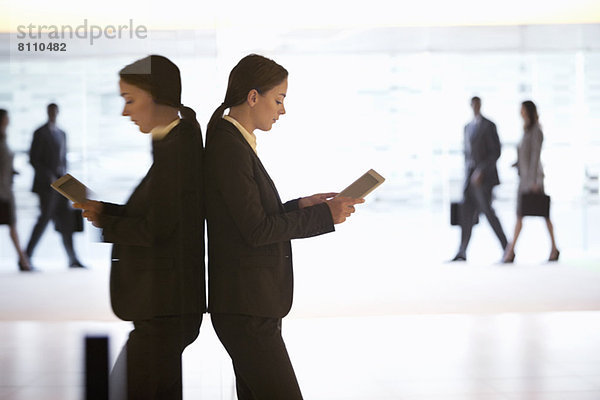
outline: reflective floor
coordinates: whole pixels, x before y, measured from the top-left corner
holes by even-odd
[[[291,318],[284,323],[284,334],[305,398],[329,400],[338,399],[541,399],[600,399],[600,312],[563,312],[559,313],[472,315],[461,314],[338,318]],[[0,398],[20,400],[31,399],[66,400],[82,398],[82,381],[83,337],[87,334],[109,334],[111,341],[111,356],[115,357],[129,330],[129,324],[121,322],[74,321],[70,322],[0,322],[0,338],[2,359],[0,373]],[[217,341],[208,318],[202,326],[200,338],[184,352],[184,399],[234,399],[233,373],[226,355]]]
[[[517,263],[509,266],[497,264],[501,251],[485,220],[476,227],[466,263],[446,263],[456,250],[459,230],[447,226],[443,212],[421,208],[391,207],[373,201],[331,235],[294,242],[295,302],[291,315],[284,320],[283,333],[305,398],[322,400],[503,399],[563,400],[600,399],[600,258],[595,244],[585,251],[573,243],[578,212],[563,209],[554,220],[561,253],[559,263],[545,263],[549,249],[543,221],[531,220],[526,224],[517,253]],[[87,224],[85,233],[76,237],[76,245],[87,270],[68,270],[58,236],[50,226],[32,260],[41,272],[27,275],[16,271],[15,256],[1,227],[0,288],[0,399],[70,400],[83,398],[83,345],[86,334],[107,334],[110,338],[111,356],[114,361],[132,326],[117,319],[111,312],[108,293],[109,245],[97,243],[97,233]],[[232,367],[206,316],[198,339],[184,352],[184,399],[235,400]],[[497,209],[508,233],[510,228],[512,208],[499,201]],[[28,234],[35,219],[35,214],[20,214],[19,231]]]

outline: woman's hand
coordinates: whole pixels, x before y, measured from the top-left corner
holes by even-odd
[[[364,203],[365,199],[355,199],[347,197],[336,197],[332,199],[327,201],[327,205],[329,206],[332,216],[334,224],[339,224],[344,222],[351,214],[355,212],[355,208],[354,205]]]
[[[82,216],[92,223],[96,227],[101,228],[100,221],[100,216],[102,213],[103,208],[103,204],[100,202],[92,200],[89,200],[84,203],[74,203],[72,207],[83,210]]]
[[[532,185],[531,191],[534,193],[538,193],[542,192],[541,186],[538,184],[536,183]]]
[[[339,193],[330,192],[332,193],[325,193],[315,194],[311,196],[299,199],[298,204],[299,208],[303,208],[311,206],[325,202],[330,199],[337,195]]]

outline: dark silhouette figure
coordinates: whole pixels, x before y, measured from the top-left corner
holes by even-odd
[[[84,268],[76,255],[73,245],[73,233],[76,227],[75,215],[70,207],[67,199],[51,188],[50,184],[67,172],[66,152],[67,153],[65,132],[56,126],[56,122],[59,109],[57,105],[53,103],[47,106],[48,122],[34,132],[33,138],[30,150],[30,162],[35,171],[32,191],[39,195],[40,215],[36,224],[33,229],[26,251],[27,256],[31,258],[35,248],[43,234],[50,219],[54,222],[56,230],[61,234],[64,247],[68,256],[70,268]]]
[[[282,203],[276,188],[257,155],[255,130],[268,131],[279,117],[286,112],[283,104],[287,89],[287,70],[271,60],[254,54],[242,59],[231,72],[224,102],[215,111],[208,125],[205,164],[206,203],[209,240],[209,310],[215,331],[232,359],[235,374],[238,399],[279,399],[294,400],[303,398],[281,334],[282,319],[289,311],[292,303],[293,279],[291,239],[311,237],[334,231],[334,224],[342,222],[354,212],[354,205],[365,201],[345,198],[332,198],[337,193],[324,193]],[[229,114],[223,118],[223,113],[229,108]]]
[[[144,400],[157,399],[182,399],[181,355],[184,350],[198,335],[203,313],[206,309],[204,270],[204,214],[202,180],[202,135],[193,110],[181,104],[181,82],[179,68],[164,56],[151,55],[124,67],[120,72],[120,92],[125,101],[123,113],[139,126],[140,132],[152,134],[153,164],[124,206],[94,200],[73,206],[85,209],[83,216],[102,229],[104,241],[113,243],[110,283],[110,294],[113,311],[119,318],[133,322],[134,328],[111,373],[112,397]],[[126,389],[115,384],[119,381],[125,381]]]
[[[500,183],[496,167],[496,163],[501,153],[501,147],[495,124],[481,115],[481,98],[473,97],[471,101],[474,117],[472,121],[466,125],[464,130],[465,178],[463,190],[463,205],[461,215],[461,242],[458,252],[452,261],[465,261],[467,248],[470,240],[473,226],[478,215],[482,212],[486,217],[504,250],[507,245],[507,240],[499,220],[492,206],[492,200],[493,188]]]
[[[16,251],[19,257],[18,266],[21,271],[32,271],[28,257],[21,248],[16,225],[16,211],[15,200],[12,188],[13,182],[13,176],[18,173],[13,169],[13,163],[14,155],[8,146],[7,141],[7,127],[9,123],[8,111],[0,108],[0,206],[2,212],[0,218],[0,224],[5,224],[9,226],[9,234]]]
[[[543,137],[536,105],[531,101],[524,101],[521,106],[521,113],[524,123],[524,133],[518,147],[518,158],[515,165],[518,169],[519,181],[517,200],[517,220],[515,226],[513,239],[507,248],[503,260],[504,263],[513,263],[515,256],[514,249],[522,228],[523,213],[522,210],[522,196],[527,193],[544,193],[544,175],[542,165],[540,161]],[[557,261],[560,253],[556,245],[554,234],[554,228],[549,216],[545,218],[551,241],[551,251],[548,261]]]

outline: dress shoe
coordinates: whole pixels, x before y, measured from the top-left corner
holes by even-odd
[[[69,265],[69,268],[80,268],[87,269],[87,267],[83,265],[78,261],[75,261]]]
[[[462,262],[466,261],[466,257],[462,255],[458,254],[451,260],[449,261],[454,262],[462,261]]]
[[[515,256],[514,250],[509,253],[505,253],[503,257],[502,262],[504,264],[509,264],[514,262]]]
[[[554,251],[552,251],[548,260],[549,262],[553,262],[558,261],[560,253],[561,252],[557,249]]]
[[[23,261],[21,260],[19,260],[18,264],[20,272],[36,272],[37,270],[32,267],[29,263],[23,263]]]

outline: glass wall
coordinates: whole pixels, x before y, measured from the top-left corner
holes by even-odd
[[[472,118],[468,100],[475,94],[483,98],[483,114],[496,123],[503,147],[499,167],[502,184],[496,191],[500,211],[513,216],[518,175],[511,165],[516,159],[516,146],[522,134],[520,102],[529,98],[537,103],[545,136],[542,159],[546,174],[546,189],[553,199],[554,212],[578,210],[571,222],[576,234],[569,238],[571,247],[584,250],[600,246],[600,230],[592,221],[600,216],[598,194],[600,139],[600,49],[588,38],[599,26],[469,28],[390,28],[364,31],[304,32],[285,32],[265,45],[234,45],[227,29],[153,33],[150,52],[167,55],[180,66],[183,78],[183,102],[196,109],[203,128],[223,96],[228,72],[240,56],[252,51],[273,57],[290,71],[287,112],[271,132],[258,134],[260,155],[285,199],[320,191],[339,190],[371,167],[387,177],[386,183],[373,194],[372,210],[389,213],[413,208],[435,215],[435,226],[447,228],[449,201],[460,198],[463,175],[462,137],[464,125]],[[33,173],[26,157],[33,131],[45,121],[45,105],[52,101],[60,105],[59,125],[68,133],[70,172],[88,184],[104,200],[123,202],[151,163],[149,139],[140,134],[129,120],[121,116],[122,102],[118,94],[117,70],[148,52],[116,51],[103,47],[97,54],[59,59],[0,59],[0,107],[10,110],[9,143],[17,154],[15,167],[21,172],[14,184],[20,210],[34,212],[38,200],[29,192]]]

